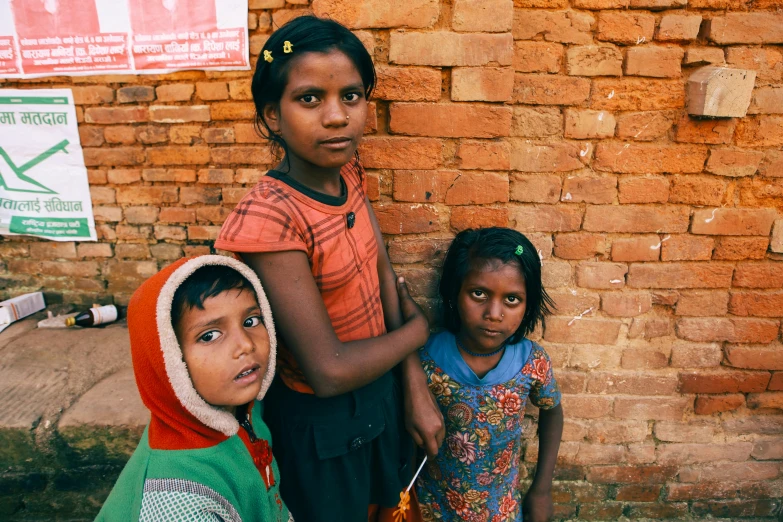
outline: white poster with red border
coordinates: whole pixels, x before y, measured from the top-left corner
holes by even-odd
[[[248,43],[248,0],[0,0],[0,78],[30,78],[46,76],[112,74],[163,73],[189,69],[214,70],[246,70],[250,69]]]

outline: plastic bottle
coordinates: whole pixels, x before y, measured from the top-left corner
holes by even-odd
[[[66,319],[66,326],[71,327],[76,326],[89,327],[112,322],[116,320],[118,315],[117,308],[113,305],[105,305],[107,306],[94,307],[73,317]]]

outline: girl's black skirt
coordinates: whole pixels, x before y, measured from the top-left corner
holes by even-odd
[[[375,504],[385,507],[394,507],[399,501],[399,494],[408,485],[411,475],[412,440],[406,432],[403,418],[401,389],[394,375],[389,372],[373,383],[352,392],[329,398],[322,398],[290,390],[280,379],[276,379],[264,401],[264,418],[271,431],[273,452],[279,466],[281,495],[296,521],[311,522],[367,522],[368,506]]]

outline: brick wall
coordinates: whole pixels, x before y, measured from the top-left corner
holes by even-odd
[[[309,10],[347,23],[373,52],[380,80],[360,153],[370,173],[370,191],[397,270],[407,277],[420,301],[434,311],[437,265],[454,231],[473,226],[507,225],[526,233],[542,252],[545,282],[559,309],[540,336],[557,366],[567,418],[555,496],[560,516],[584,519],[720,517],[775,517],[783,494],[783,354],[780,331],[783,308],[783,16],[781,0],[317,0],[250,0],[251,49],[255,58],[272,27]],[[183,72],[157,76],[100,76],[0,82],[0,87],[72,87],[75,96],[100,241],[96,243],[35,242],[10,236],[0,241],[0,296],[43,288],[52,301],[125,303],[139,283],[179,256],[209,252],[225,215],[274,161],[267,145],[255,135],[248,73]],[[757,70],[757,80],[749,116],[740,119],[696,120],[685,115],[685,81],[694,69],[710,63]],[[531,429],[525,460],[532,467],[537,446]]]

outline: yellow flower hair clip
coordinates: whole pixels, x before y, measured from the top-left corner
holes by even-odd
[[[284,44],[283,50],[285,54],[292,53],[293,51],[293,47],[290,41],[285,41]]]
[[[270,63],[274,60],[273,59],[271,51],[267,50],[265,50],[263,54],[264,58],[264,60]]]

